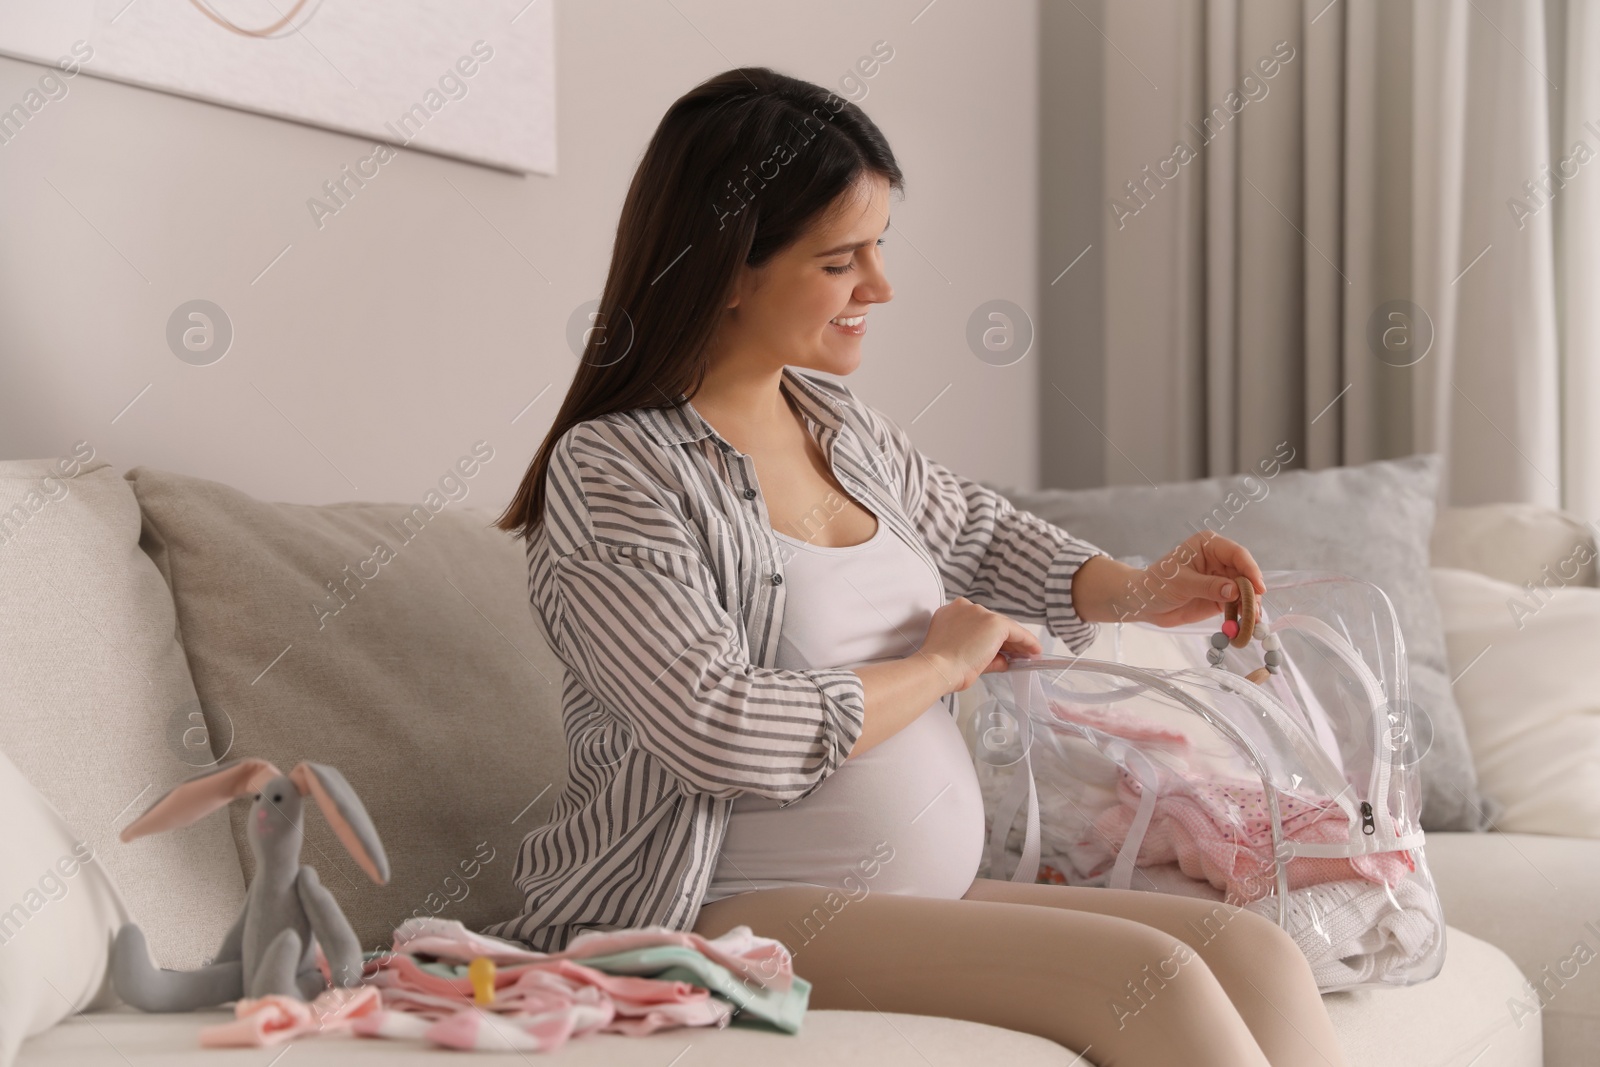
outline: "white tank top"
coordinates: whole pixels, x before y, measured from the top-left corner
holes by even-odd
[[[969,750],[943,698],[897,733],[839,766],[808,796],[784,809],[774,800],[748,792],[736,798],[705,903],[757,889],[802,885],[947,898],[963,897],[977,874],[985,837],[983,801]],[[933,613],[944,603],[938,577],[919,555],[879,520],[873,537],[859,545],[840,547],[815,546],[775,531],[791,557],[785,564],[786,593],[776,666],[785,669],[851,666],[904,657],[922,645]]]

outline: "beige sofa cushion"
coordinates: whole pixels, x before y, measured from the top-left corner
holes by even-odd
[[[180,633],[214,742],[234,756],[266,757],[285,770],[303,758],[332,765],[345,774],[367,806],[391,862],[391,882],[379,888],[360,871],[318,812],[307,814],[303,862],[313,865],[348,914],[365,951],[391,946],[394,927],[412,914],[439,914],[475,928],[519,913],[523,900],[512,884],[516,851],[525,833],[545,821],[567,775],[559,698],[564,672],[538,631],[527,602],[527,572],[521,543],[490,527],[493,515],[432,492],[418,505],[358,503],[318,506],[266,503],[217,482],[141,467],[126,474],[147,521],[145,547],[173,588]],[[231,807],[234,835],[248,876],[254,873],[240,802]]]
[[[1323,996],[1349,1064],[1361,1067],[1415,1067],[1419,1065],[1470,1065],[1474,1067],[1539,1067],[1546,1064],[1539,1015],[1513,1019],[1506,1003],[1520,993],[1522,977],[1513,961],[1496,946],[1451,926],[1446,930],[1447,950],[1443,971],[1432,980],[1408,987],[1361,989]],[[1455,837],[1495,835],[1448,834]]]
[[[0,462],[0,704],[0,748],[91,847],[148,937],[152,953],[163,967],[191,968],[213,953],[244,903],[244,885],[233,841],[221,819],[124,845],[116,832],[158,795],[196,771],[194,748],[185,749],[183,739],[200,707],[176,633],[173,603],[163,578],[139,547],[141,513],[125,480],[86,446],[66,459]]]
[[[1542,1007],[1546,1067],[1591,1067],[1600,1048],[1600,841],[1540,835],[1500,833],[1482,834],[1444,833],[1427,836],[1427,856],[1450,925],[1497,944],[1517,964],[1527,982],[1513,995],[1499,999],[1495,1011],[1498,1019],[1514,1019],[1531,1028],[1528,1011]]]
[[[642,1037],[596,1034],[570,1042],[551,1055],[481,1052],[470,1056],[418,1042],[359,1038],[344,1034],[296,1040],[283,1067],[336,1067],[348,1063],[419,1065],[493,1064],[520,1067],[550,1063],[566,1067],[804,1067],[969,1067],[976,1064],[1004,1064],[1008,1067],[1090,1067],[1090,1062],[1043,1038],[993,1026],[941,1017],[864,1011],[813,1010],[806,1013],[800,1033],[792,1035],[746,1027],[674,1029]],[[73,1018],[25,1045],[14,1067],[43,1067],[69,1062],[76,1067],[127,1067],[117,1050],[124,1050],[133,1062],[236,1063],[248,1054],[232,1050],[199,1050],[196,1034],[202,1028],[232,1019],[232,1013],[213,1011],[167,1016],[144,1016],[120,1009]],[[268,1064],[272,1056],[243,1060]]]

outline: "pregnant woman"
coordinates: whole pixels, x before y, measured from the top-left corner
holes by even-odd
[[[1199,534],[1147,570],[1126,565],[919,453],[902,429],[835,379],[859,367],[870,311],[893,297],[880,247],[902,174],[881,132],[858,107],[816,86],[758,67],[719,74],[674,102],[653,136],[625,199],[607,281],[571,387],[500,526],[527,540],[532,611],[561,662],[569,779],[547,824],[526,835],[514,868],[525,911],[485,932],[557,952],[579,931],[658,924],[714,937],[739,924],[789,945],[816,1008],[894,1011],[971,1019],[1044,1036],[1098,1064],[1345,1065],[1308,964],[1282,929],[1251,912],[1175,895],[977,879],[985,820],[975,769],[953,717],[954,695],[1007,664],[1002,653],[1039,654],[1034,622],[1081,652],[1101,622],[1127,618],[1172,626],[1218,614],[1240,575],[1265,592],[1259,567],[1242,546]],[[905,404],[925,403],[940,383],[913,375]]]

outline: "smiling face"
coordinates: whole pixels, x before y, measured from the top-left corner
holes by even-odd
[[[873,305],[893,299],[880,244],[889,224],[889,181],[868,174],[847,191],[809,233],[756,270],[744,269],[733,301],[720,324],[715,347],[728,357],[760,359],[767,370],[787,365],[842,375],[850,374],[860,364],[862,340],[870,320],[865,317]],[[839,326],[837,319],[860,320],[852,326]]]

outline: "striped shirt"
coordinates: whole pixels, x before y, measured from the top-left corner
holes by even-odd
[[[573,426],[558,440],[549,459],[543,520],[527,545],[532,613],[565,670],[562,700],[569,778],[546,824],[528,833],[518,850],[513,879],[525,898],[523,914],[483,929],[543,951],[562,951],[577,932],[653,925],[691,930],[713,874],[734,799],[747,791],[789,805],[806,797],[846,760],[864,725],[864,689],[860,676],[848,669],[783,670],[774,668],[784,604],[783,563],[791,551],[771,529],[752,458],[725,441],[680,394],[676,406],[614,412]],[[944,603],[958,595],[1024,623],[1042,623],[1077,653],[1092,641],[1096,626],[1079,618],[1071,600],[1071,576],[1100,550],[922,455],[899,427],[836,380],[786,366],[781,377],[843,489],[923,554],[941,578]]]

